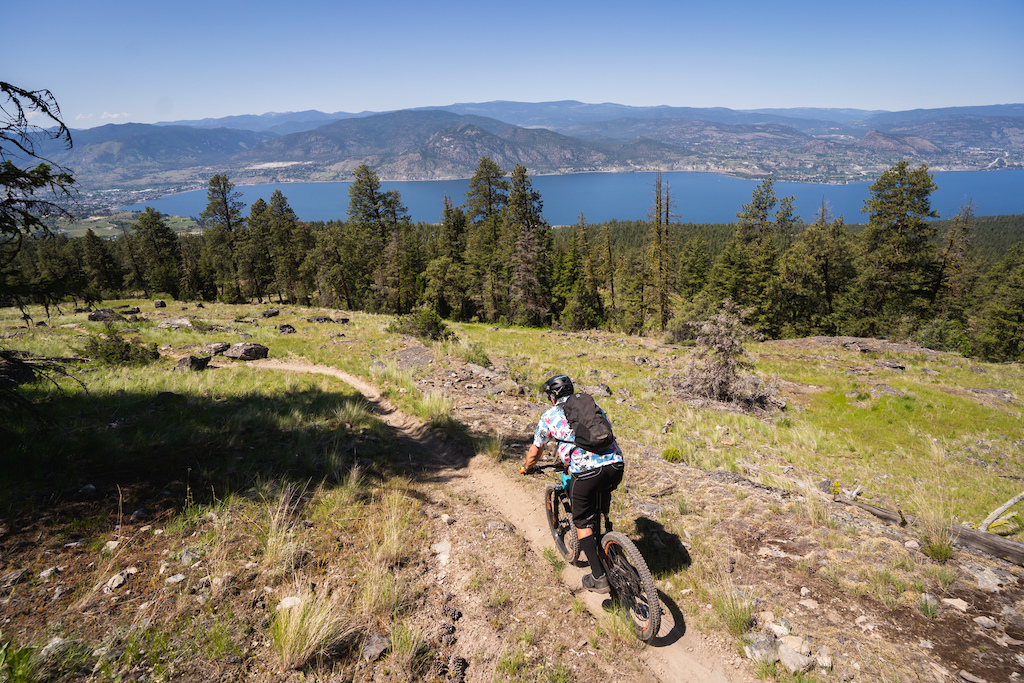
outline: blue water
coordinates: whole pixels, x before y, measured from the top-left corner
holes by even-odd
[[[652,204],[654,173],[592,173],[571,175],[532,177],[533,186],[542,196],[544,217],[553,225],[576,224],[581,211],[590,225],[610,220],[645,220]],[[953,218],[967,201],[973,200],[976,216],[1024,214],[1024,170],[1000,170],[996,171],[944,172],[933,173],[937,188],[932,197],[932,207],[944,218]],[[665,173],[662,180],[668,183],[677,221],[703,223],[733,223],[759,182],[706,173]],[[337,183],[296,183],[238,186],[246,206],[260,197],[268,201],[274,190],[280,189],[299,218],[306,221],[346,219],[351,182]],[[870,195],[870,181],[837,186],[777,181],[774,192],[778,198],[793,196],[796,212],[806,223],[814,221],[824,197],[832,217],[843,216],[847,224],[866,222],[866,214],[859,212]],[[382,182],[383,190],[398,190],[414,221],[433,223],[440,222],[445,194],[457,205],[464,203],[469,180],[436,181]],[[165,197],[126,207],[136,211],[148,206],[169,215],[197,216],[206,208],[207,194],[205,189]]]

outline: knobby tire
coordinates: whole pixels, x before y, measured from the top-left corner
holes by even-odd
[[[551,485],[546,488],[545,497],[546,516],[556,548],[564,559],[571,564],[575,564],[580,554],[580,546],[576,529],[566,503],[564,489],[555,485]]]
[[[619,532],[608,532],[601,538],[601,543],[607,563],[606,567],[613,596],[627,611],[633,623],[636,634],[641,641],[648,643],[656,636],[660,627],[661,607],[656,587],[647,565],[639,551],[629,538]]]

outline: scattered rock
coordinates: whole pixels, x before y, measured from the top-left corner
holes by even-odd
[[[974,622],[983,628],[990,629],[998,628],[998,623],[989,617],[985,616],[974,617]]]
[[[158,323],[157,328],[162,329],[168,329],[193,328],[193,323],[188,317],[180,317]]]
[[[899,397],[903,397],[907,394],[889,385],[883,383],[881,384],[874,385],[871,390],[872,395],[876,396],[883,395]]]
[[[0,576],[0,588],[8,588],[24,580],[27,575],[28,571],[27,569],[19,569]]]
[[[121,320],[125,319],[120,314],[109,308],[99,309],[88,314],[88,320],[93,321],[100,321],[104,322]]]
[[[443,566],[447,564],[450,558],[451,544],[447,539],[431,545],[431,549],[438,557],[439,564]]]
[[[167,305],[165,301],[163,300],[155,300],[154,303],[154,307],[157,308],[165,308]]]
[[[755,663],[770,663],[779,661],[779,648],[778,643],[773,636],[767,636],[755,641],[744,647],[744,652],[748,659]]]
[[[610,388],[607,384],[599,384],[595,385],[591,385],[583,386],[581,390],[596,398],[610,397],[612,396],[612,392]]]
[[[201,559],[201,555],[197,552],[191,549],[187,549],[182,552],[180,563],[185,566],[190,566]]]
[[[279,309],[274,308],[270,308],[265,310],[260,313],[263,318],[269,318],[278,316],[280,313]]]
[[[290,596],[282,599],[278,604],[275,611],[279,611],[289,609],[296,606],[301,605],[302,601],[300,597],[294,596]]]
[[[124,309],[123,313],[127,315],[138,315],[142,311],[137,307],[132,307]]]
[[[292,334],[296,333],[296,328],[289,324],[281,324],[278,328],[279,334]]]
[[[213,343],[202,344],[201,350],[203,353],[211,355],[218,355],[223,354],[226,350],[230,348],[231,344],[227,342],[211,342]]]
[[[968,672],[962,669],[959,673],[960,678],[965,681],[969,683],[987,683],[986,680],[973,675]]]
[[[269,351],[268,347],[256,343],[248,342],[242,342],[231,345],[225,352],[223,356],[245,361],[267,358]]]
[[[179,583],[186,578],[184,574],[179,573],[172,576],[166,579],[165,582],[172,585]]]
[[[42,571],[39,575],[40,580],[47,581],[56,574],[60,573],[62,570],[58,567],[54,566]]]
[[[997,388],[968,388],[968,390],[977,395],[993,398],[1002,402],[1015,402],[1015,396],[1009,390]]]
[[[781,643],[778,648],[779,654],[779,661],[789,672],[794,674],[808,671],[814,666],[814,660],[796,651],[788,645]]]
[[[963,600],[958,598],[954,599],[948,598],[943,598],[941,602],[965,614],[970,606]]]
[[[174,372],[200,372],[206,369],[211,359],[211,356],[202,357],[190,356],[180,359],[173,369]]]
[[[104,592],[111,592],[122,586],[126,581],[126,577],[124,573],[118,573],[109,578],[104,587]]]
[[[885,369],[891,370],[895,372],[902,373],[906,368],[905,364],[896,360],[888,359],[882,359],[875,362],[875,366]]]
[[[361,649],[361,654],[366,661],[376,661],[381,655],[391,644],[389,638],[377,632],[371,634]]]

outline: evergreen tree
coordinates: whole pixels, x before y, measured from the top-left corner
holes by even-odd
[[[209,251],[207,257],[214,265],[221,299],[228,302],[240,302],[242,298],[240,284],[237,248],[236,240],[244,225],[242,211],[244,204],[241,200],[241,193],[235,190],[235,186],[225,174],[216,174],[208,180],[207,207],[199,217],[204,231],[208,231],[205,245]]]
[[[940,253],[931,297],[933,306],[937,308],[940,316],[962,319],[971,292],[973,288],[975,268],[973,263],[975,235],[975,219],[973,202],[963,205],[953,221],[945,240],[945,245]]]
[[[872,336],[894,332],[903,317],[918,321],[928,312],[935,275],[936,252],[933,240],[937,229],[928,219],[937,217],[938,213],[931,209],[930,198],[936,186],[925,165],[911,170],[908,162],[902,161],[883,173],[870,188],[870,196],[862,210],[869,213],[869,223],[859,236],[860,246],[856,303],[860,330]]]
[[[249,298],[254,298],[262,304],[265,297],[269,298],[270,294],[274,287],[274,262],[271,254],[268,206],[265,200],[257,198],[250,207],[250,212],[239,240],[239,254],[240,276],[245,285],[245,290]]]
[[[512,320],[515,324],[536,326],[544,323],[549,315],[551,306],[551,260],[552,240],[550,227],[542,215],[542,201],[539,193],[534,190],[524,166],[518,164],[512,172],[507,206],[504,215],[504,230],[507,244],[513,245],[509,260],[510,264],[510,312]]]
[[[179,297],[182,272],[181,267],[182,261],[176,233],[166,224],[159,212],[151,207],[147,207],[131,227],[133,234],[131,238],[141,271],[141,275],[147,295],[151,293],[166,293],[175,298]]]
[[[725,248],[711,270],[708,283],[710,299],[718,303],[730,298],[737,307],[750,310],[749,318],[752,325],[762,333],[771,334],[777,331],[778,323],[774,315],[775,302],[771,294],[772,283],[777,276],[777,262],[779,246],[787,241],[799,219],[793,212],[792,197],[776,199],[772,178],[767,178],[754,189],[751,202],[743,206],[743,210],[737,213],[738,219],[732,241]]]
[[[508,248],[501,243],[502,214],[508,202],[509,182],[505,177],[505,172],[493,161],[487,157],[482,157],[470,181],[466,195],[465,212],[469,224],[468,229],[465,261],[470,266],[472,277],[475,283],[474,294],[478,301],[481,312],[488,321],[494,322],[506,313],[507,261]]]
[[[407,209],[402,203],[400,193],[395,190],[383,191],[377,173],[364,164],[354,172],[355,180],[350,188],[349,219],[347,246],[354,250],[359,260],[355,266],[363,271],[355,286],[364,293],[369,309],[397,313],[408,313],[414,303],[417,291],[413,264],[420,254],[409,251],[413,244],[410,238],[411,226]]]
[[[1024,243],[1017,243],[991,271],[984,301],[984,307],[973,326],[975,330],[972,335],[974,347],[983,358],[992,361],[1024,361]]]
[[[214,301],[218,294],[216,269],[211,256],[211,251],[207,244],[206,235],[184,235],[179,238],[179,244],[182,256],[182,277],[179,297],[184,300]]]
[[[89,286],[95,293],[95,300],[101,300],[103,296],[119,292],[123,281],[123,271],[115,256],[114,250],[109,243],[98,236],[89,228],[82,240],[82,255],[84,272]]]
[[[673,286],[672,270],[670,266],[670,255],[673,250],[669,236],[669,228],[672,206],[668,184],[664,183],[660,172],[655,175],[654,188],[654,202],[649,216],[651,220],[649,230],[650,276],[655,296],[659,329],[665,331],[670,315],[669,304]]]
[[[710,262],[706,243],[702,237],[694,237],[685,242],[677,257],[677,273],[676,280],[679,293],[686,299],[691,299],[699,293],[706,285]]]
[[[804,336],[812,334],[835,334],[838,329],[837,301],[844,296],[855,276],[853,241],[841,217],[831,221],[824,200],[815,223],[808,227],[790,248],[779,259],[779,276],[774,280],[770,291],[772,300],[776,302],[775,318],[781,336]]]

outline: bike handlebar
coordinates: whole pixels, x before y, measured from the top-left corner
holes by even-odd
[[[521,473],[526,474],[534,474],[546,469],[553,469],[562,472],[566,472],[566,466],[560,462],[553,462],[534,466],[528,470],[521,470]]]

